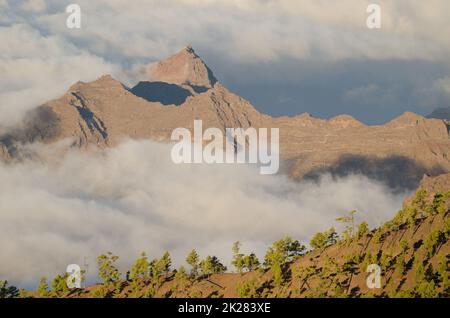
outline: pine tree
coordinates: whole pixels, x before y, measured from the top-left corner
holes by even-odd
[[[52,287],[51,291],[52,295],[57,296],[63,296],[69,292],[69,289],[67,285],[67,273],[61,275],[57,275],[53,280],[52,283]]]
[[[432,205],[432,209],[434,213],[441,214],[445,214],[447,211],[447,205],[446,203],[447,201],[450,197],[450,191],[449,191],[445,193],[436,193],[433,199]]]
[[[159,259],[155,266],[159,275],[163,274],[167,274],[170,270],[171,265],[172,263],[171,258],[169,252],[166,251],[161,258],[162,259]]]
[[[202,273],[202,274],[206,275],[217,274],[222,273],[226,271],[226,267],[222,264],[216,256],[207,256],[204,260],[200,262],[200,266]]]
[[[335,244],[337,241],[337,234],[334,228],[330,228],[328,231],[316,233],[311,239],[310,242],[310,246],[314,249],[319,249]]]
[[[334,227],[333,227],[329,229],[327,233],[328,234],[327,239],[327,246],[330,246],[336,244],[338,240],[338,235]]]
[[[439,244],[441,240],[444,236],[442,232],[438,230],[435,230],[428,234],[425,238],[423,246],[427,252],[427,254],[429,258],[433,257]]]
[[[287,246],[286,245],[284,240],[278,240],[273,243],[271,247],[270,246],[266,253],[264,265],[270,267],[271,267],[276,264],[279,265],[283,265],[288,262]]]
[[[382,252],[380,260],[380,264],[382,269],[386,271],[389,268],[390,264],[390,259],[389,261],[390,256],[388,256],[388,254],[383,251]]]
[[[131,269],[129,278],[134,281],[140,279],[141,279],[145,280],[149,278],[150,274],[149,263],[146,255],[143,251],[140,255],[140,257],[136,260]]]
[[[424,281],[425,281],[425,271],[422,263],[419,262],[417,258],[416,257],[414,264],[415,262],[414,266],[416,269],[414,273],[414,279],[417,287],[419,285]]]
[[[264,265],[269,267],[277,262],[280,266],[284,266],[288,262],[292,261],[298,256],[304,254],[306,247],[302,245],[297,241],[288,236],[283,239],[275,241],[272,245],[266,252]]]
[[[298,240],[294,240],[290,237],[286,237],[288,238],[285,238],[285,244],[287,245],[288,257],[290,262],[299,256],[300,256],[304,254],[306,250],[306,247],[299,242]]]
[[[357,232],[357,239],[359,239],[361,238],[369,232],[369,230],[368,223],[364,221],[359,224]]]
[[[450,239],[450,218],[446,218],[445,222],[444,223],[443,234],[444,236],[447,240]]]
[[[14,286],[8,286],[8,281],[5,280],[5,281],[0,280],[0,298],[15,298],[19,296],[19,290]]]
[[[408,242],[406,240],[402,240],[401,242],[400,240],[400,247],[402,252],[406,252],[408,248]]]
[[[22,298],[28,298],[29,296],[28,292],[25,289],[21,288],[20,288],[18,292],[19,292],[19,296],[17,297]]]
[[[439,260],[437,271],[439,275],[440,280],[441,280],[442,286],[444,293],[445,291],[446,293],[450,286],[449,281],[449,269],[447,259],[443,256],[441,256]]]
[[[405,212],[407,220],[407,223],[409,228],[413,228],[415,226],[416,222],[416,218],[418,213],[416,208],[413,206],[409,206],[405,208]]]
[[[144,298],[154,298],[156,294],[156,290],[153,284],[150,284],[144,294]]]
[[[404,252],[403,252],[399,254],[396,259],[396,269],[399,274],[403,274],[405,269],[406,263],[405,258],[406,256]]]
[[[358,212],[355,210],[349,212],[348,216],[347,216],[336,218],[336,221],[344,223],[346,226],[344,233],[343,231],[344,239],[349,240],[353,238],[355,233],[355,219],[354,215]]]
[[[187,273],[184,267],[182,266],[180,266],[175,275],[175,279],[180,280],[188,279]]]
[[[284,280],[283,270],[286,264],[291,261],[296,257],[304,252],[306,248],[297,241],[294,241],[291,237],[287,237],[277,241],[275,241],[272,245],[267,251],[265,256],[264,265],[272,270],[274,277],[274,283],[277,285],[281,284]]]
[[[182,266],[176,271],[175,278],[176,286],[177,290],[179,287],[181,290],[185,290],[187,286],[189,281],[187,273],[184,267]]]
[[[251,253],[251,254],[244,257],[244,267],[249,271],[253,271],[258,269],[260,265],[260,263],[258,259],[254,253]]]
[[[425,189],[421,188],[417,190],[415,195],[412,201],[412,204],[416,207],[423,211],[424,209],[425,211],[426,203],[426,199],[428,195],[427,191]]]
[[[39,297],[42,298],[48,297],[48,288],[47,279],[44,275],[43,277],[41,277],[37,292]]]
[[[428,281],[424,281],[419,284],[415,289],[420,298],[434,298],[438,296],[438,292],[435,284],[433,280]]]
[[[258,283],[256,279],[252,278],[253,279],[246,280],[241,282],[237,284],[237,292],[239,297],[242,298],[258,298],[260,297],[260,293],[258,289]]]
[[[284,282],[284,278],[282,266],[278,263],[274,263],[271,267],[274,282],[275,286],[279,286]]]
[[[376,243],[380,243],[382,240],[382,232],[381,228],[377,228],[379,229],[376,229],[372,237],[373,241]]]
[[[100,278],[102,278],[104,285],[108,285],[112,284],[115,285],[120,282],[121,276],[120,272],[118,270],[113,264],[118,260],[118,256],[114,255],[110,252],[105,253],[107,254],[103,254],[98,257],[97,260],[98,269]]]
[[[150,265],[146,256],[145,252],[142,252],[139,257],[132,266],[130,271],[127,274],[127,281],[131,280],[130,286],[132,290],[132,297],[136,299],[139,295],[140,287],[140,280],[144,281],[144,284],[150,277]],[[117,294],[120,294],[120,287],[117,291]]]
[[[163,275],[168,273],[170,269],[171,263],[171,261],[170,254],[166,251],[160,259],[154,259],[150,264],[150,273],[152,277],[152,283],[156,284],[157,286],[161,284],[161,279]]]
[[[92,292],[92,297],[95,298],[105,298],[106,296],[106,290],[104,286],[101,286],[97,288]]]
[[[199,269],[199,256],[194,248],[188,255],[186,259],[186,261],[191,267],[191,276],[193,277],[197,277]]]
[[[170,270],[171,265],[171,261],[170,254],[166,251],[160,259],[154,259],[150,264],[150,272],[152,276],[153,283],[157,284],[156,288],[157,287],[162,283],[161,279],[163,275],[168,273]]]
[[[242,273],[244,265],[244,255],[240,253],[240,247],[241,245],[239,241],[235,241],[237,242],[234,242],[232,247],[233,257],[232,264],[236,269],[238,273]]]
[[[366,271],[368,266],[371,264],[373,259],[372,255],[370,251],[368,251],[365,255],[365,256],[362,263],[361,264],[360,270],[361,272],[365,272]]]

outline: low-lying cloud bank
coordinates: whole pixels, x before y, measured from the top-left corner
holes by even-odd
[[[217,255],[228,263],[231,257],[231,243],[240,239],[246,252],[255,251],[260,257],[272,241],[288,235],[307,242],[313,233],[326,229],[335,224],[334,219],[352,209],[360,210],[360,216],[374,226],[390,218],[401,205],[403,195],[393,195],[385,186],[361,176],[351,176],[339,180],[324,175],[318,183],[306,182],[295,183],[282,176],[262,176],[256,167],[241,165],[175,165],[170,161],[170,146],[147,141],[127,141],[117,148],[91,153],[73,151],[60,160],[58,155],[45,148],[46,155],[52,158],[52,163],[29,162],[13,165],[0,165],[0,279],[8,279],[13,283],[25,285],[36,283],[41,275],[53,276],[64,271],[69,263],[83,264],[84,257],[88,257],[89,273],[95,274],[95,257],[109,249],[120,256],[120,269],[125,270],[142,250],[153,257],[160,256],[166,249],[171,252],[175,265],[183,264],[185,256],[193,247],[203,256],[210,254]]]

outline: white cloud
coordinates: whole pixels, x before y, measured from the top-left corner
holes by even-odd
[[[122,257],[121,270],[131,264],[141,250],[152,256],[160,256],[165,249],[171,252],[177,264],[182,263],[189,249],[197,248],[201,255],[214,254],[228,262],[231,256],[232,241],[239,240],[244,244],[245,251],[256,251],[260,257],[272,241],[288,235],[307,242],[314,232],[324,230],[334,225],[335,218],[353,209],[361,210],[361,217],[374,226],[391,217],[402,202],[402,195],[394,195],[380,184],[360,176],[334,180],[324,175],[318,184],[311,182],[293,182],[282,176],[261,176],[257,167],[204,165],[174,165],[170,159],[170,146],[146,141],[129,141],[116,148],[91,154],[74,151],[65,156],[56,155],[54,148],[37,148],[50,159],[52,163],[27,162],[12,166],[0,166],[0,279],[8,278],[11,282],[24,284],[37,281],[40,275],[52,276],[63,271],[69,263],[82,263],[84,256],[89,256],[90,268],[94,272],[96,255],[111,250]]]
[[[366,101],[372,101],[376,96],[377,92],[379,92],[379,88],[377,85],[373,84],[370,84],[363,86],[350,89],[350,90],[346,91],[344,98],[350,101],[354,99]]]
[[[446,94],[449,98],[450,96],[450,77],[444,77],[446,78],[442,78],[435,81],[432,86],[435,90],[440,91],[440,92]]]
[[[91,81],[103,74],[115,74],[119,73],[119,67],[107,62],[102,58],[85,52],[66,42],[58,36],[44,36],[27,25],[17,24],[7,27],[0,27],[0,40],[2,44],[2,49],[0,63],[0,107],[2,114],[0,118],[0,126],[13,124],[20,120],[24,112],[41,104],[52,98],[59,97],[71,85],[79,80],[86,81]]]
[[[260,1],[217,0],[213,1],[136,1],[129,3],[118,1],[103,1],[80,3],[89,16],[89,28],[83,36],[101,39],[113,46],[120,47],[124,56],[143,57],[163,56],[190,42],[214,49],[220,54],[228,55],[229,58],[245,61],[265,61],[287,56],[300,59],[321,57],[327,59],[365,58],[374,59],[388,59],[393,58],[406,59],[445,60],[450,50],[450,44],[445,34],[450,36],[450,29],[445,12],[450,10],[449,2],[436,0],[432,3],[420,1],[379,1],[382,9],[383,26],[381,30],[375,31],[367,29],[365,21],[367,17],[366,8],[372,1],[348,0],[336,2],[276,0]],[[96,12],[94,21],[92,12]]]
[[[31,1],[42,12],[38,17],[10,8],[6,14],[20,22],[32,21],[34,27],[75,40],[82,40],[84,47],[92,53],[105,56],[113,49],[120,52],[112,53],[129,58],[160,58],[176,50],[190,42],[201,47],[215,48],[217,52],[233,59],[249,61],[270,60],[285,56],[302,59],[320,57],[331,59],[357,58],[386,59],[395,58],[406,59],[445,60],[450,51],[450,27],[446,12],[450,12],[450,3],[445,0],[422,1],[418,0],[378,1],[382,9],[383,29],[375,31],[367,29],[365,21],[367,17],[366,9],[372,0],[345,0],[337,2],[309,0],[298,1],[286,0],[215,0],[206,1],[180,0],[176,1],[140,0],[125,2],[117,0],[77,1],[82,10],[83,29],[79,32],[65,28],[65,6],[71,2],[51,1]],[[30,6],[28,1],[21,6]]]
[[[28,11],[37,12],[41,12],[45,11],[46,7],[46,4],[44,0],[27,0],[22,4],[21,9]]]

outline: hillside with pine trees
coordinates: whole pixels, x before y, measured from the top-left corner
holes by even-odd
[[[143,252],[126,273],[120,273],[115,264],[119,257],[110,252],[100,255],[97,260],[100,283],[81,289],[67,289],[67,275],[58,275],[50,282],[43,276],[36,291],[19,290],[3,281],[0,285],[0,297],[29,297],[148,298],[181,297],[185,298],[238,297],[249,298],[294,297],[416,297],[424,298],[449,297],[450,219],[450,174],[432,178],[426,176],[422,181],[421,186],[412,197],[406,199],[403,208],[389,221],[371,231],[365,221],[355,225],[355,210],[336,220],[345,224],[345,230],[339,235],[333,227],[322,233],[315,234],[311,239],[308,247],[290,237],[283,238],[273,243],[267,250],[263,260],[259,260],[254,253],[246,255],[240,252],[241,245],[238,241],[232,244],[233,268],[227,269],[216,256],[201,257],[194,248],[186,257],[187,268],[172,269],[172,261],[168,251],[159,258],[151,259]],[[369,264],[377,264],[381,272],[380,288],[369,288],[367,282]]]

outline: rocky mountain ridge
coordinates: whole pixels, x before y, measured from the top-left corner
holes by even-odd
[[[308,114],[276,118],[260,113],[246,100],[232,93],[217,80],[211,71],[190,46],[176,54],[156,64],[151,64],[144,68],[142,81],[132,88],[128,88],[107,74],[90,83],[79,82],[72,85],[64,95],[42,105],[29,113],[21,126],[0,135],[0,157],[8,161],[19,160],[21,144],[40,142],[47,143],[68,139],[72,147],[87,148],[93,146],[106,147],[115,146],[125,138],[140,139],[149,139],[166,142],[170,139],[171,132],[178,127],[193,129],[194,119],[203,119],[203,128],[214,127],[222,129],[240,127],[280,128],[280,148],[284,171],[294,178],[314,177],[324,172],[329,172],[338,176],[353,173],[362,173],[381,180],[388,179],[388,184],[394,187],[415,187],[424,173],[432,175],[450,171],[450,148],[449,129],[445,121],[438,119],[428,119],[412,113],[405,113],[384,125],[368,126],[348,115],[342,115],[328,120],[315,118]]]

